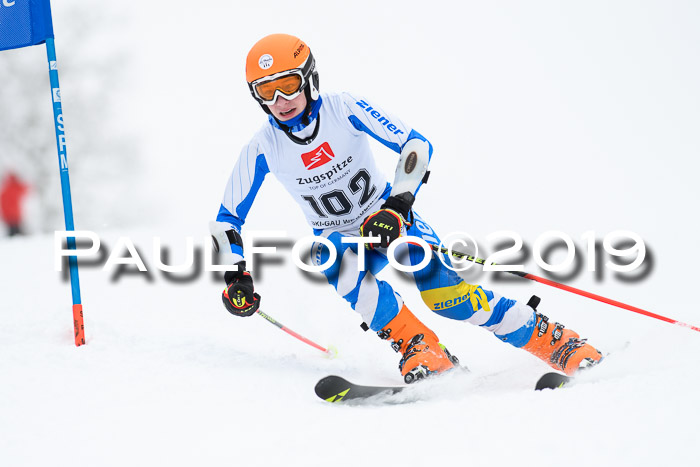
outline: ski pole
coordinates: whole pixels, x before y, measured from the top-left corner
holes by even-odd
[[[595,300],[653,318],[700,332],[700,328],[683,322],[679,321],[630,305],[560,283],[522,271],[504,271],[523,278],[531,280]],[[482,265],[486,264],[484,259],[435,245],[429,244],[434,251],[446,254]],[[497,265],[497,263],[491,263],[491,265]]]
[[[337,352],[331,347],[325,348],[305,337],[295,332],[273,318],[259,309],[255,312],[263,318],[283,331],[303,342],[323,352],[329,356],[334,357]]]

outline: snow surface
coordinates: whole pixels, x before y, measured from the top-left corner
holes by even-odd
[[[533,392],[534,382],[549,367],[477,328],[428,313],[414,288],[391,270],[385,273],[416,313],[472,371],[406,405],[356,407],[336,406],[317,399],[312,390],[317,379],[331,372],[365,384],[398,384],[397,357],[383,341],[359,329],[360,320],[328,286],[303,274],[290,262],[288,244],[280,248],[284,260],[257,265],[256,282],[265,312],[312,340],[339,348],[338,358],[330,360],[256,316],[241,319],[230,316],[220,304],[221,282],[204,273],[177,284],[155,269],[153,238],[157,236],[172,250],[172,264],[185,260],[185,236],[193,236],[200,249],[238,151],[265,119],[243,83],[244,58],[251,45],[265,34],[282,31],[302,36],[315,52],[324,90],[352,90],[374,98],[419,129],[435,146],[431,181],[421,191],[416,207],[441,234],[464,230],[488,247],[487,234],[506,229],[518,232],[529,247],[547,230],[562,230],[583,247],[582,234],[593,229],[598,239],[618,228],[638,233],[650,248],[647,277],[627,283],[603,267],[601,277],[582,269],[566,283],[699,326],[700,316],[691,292],[697,290],[698,168],[700,114],[698,4],[691,2],[463,2],[443,5],[433,2],[271,2],[237,4],[175,0],[122,6],[118,13],[128,21],[109,49],[132,56],[130,89],[121,96],[119,126],[138,132],[151,184],[133,184],[132,194],[103,209],[143,213],[135,226],[103,226],[75,198],[77,228],[97,231],[110,253],[122,235],[130,237],[151,272],[119,275],[86,264],[80,269],[87,344],[76,349],[71,333],[70,287],[54,269],[52,235],[0,240],[0,465],[159,465],[312,466],[319,465],[620,466],[697,465],[700,334],[528,281],[504,281],[480,272],[467,277],[512,298],[542,297],[541,311],[586,336],[609,355],[604,363],[567,390]],[[247,230],[285,229],[291,240],[309,234],[298,209],[271,176],[265,183],[246,226]],[[61,47],[61,31],[72,26],[59,1],[53,3],[59,57],[72,51]],[[81,133],[80,120],[66,126],[72,166],[90,155],[70,152],[70,135]],[[383,168],[392,174],[396,157],[375,144]],[[116,8],[83,2],[86,14],[107,15]],[[70,115],[70,94],[81,90],[62,80],[65,112]],[[524,262],[528,271],[542,274],[529,253]],[[72,182],[102,189],[100,178]],[[130,167],[113,176],[131,184]]]

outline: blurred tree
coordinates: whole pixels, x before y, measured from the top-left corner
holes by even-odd
[[[123,224],[131,219],[129,204],[117,201],[129,196],[135,182],[138,145],[124,118],[120,118],[118,100],[125,83],[129,68],[129,56],[120,46],[120,38],[128,27],[127,17],[120,15],[118,9],[95,3],[71,1],[54,5],[54,21],[62,99],[76,228],[87,229]],[[50,90],[45,47],[37,47],[7,51],[0,54],[0,177],[6,171],[14,171],[32,187],[36,198],[37,210],[28,221],[37,230],[45,232],[62,229],[64,225]]]

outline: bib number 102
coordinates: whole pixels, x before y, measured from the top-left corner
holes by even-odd
[[[320,217],[325,218],[329,215],[336,216],[341,216],[350,213],[353,208],[352,202],[343,190],[336,189],[315,197],[309,194],[301,197],[308,202],[316,214]],[[350,180],[348,186],[349,190],[354,194],[360,193],[359,206],[362,206],[370,200],[376,192],[376,187],[371,184],[371,179],[369,173],[364,169],[360,169]]]

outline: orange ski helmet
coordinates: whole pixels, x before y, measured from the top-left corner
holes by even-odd
[[[266,105],[273,104],[278,96],[288,99],[292,99],[305,91],[308,107],[319,98],[319,78],[315,66],[315,60],[308,46],[300,39],[294,36],[286,34],[272,34],[261,39],[249,51],[246,62],[246,78],[251,94],[267,113],[270,113]]]

